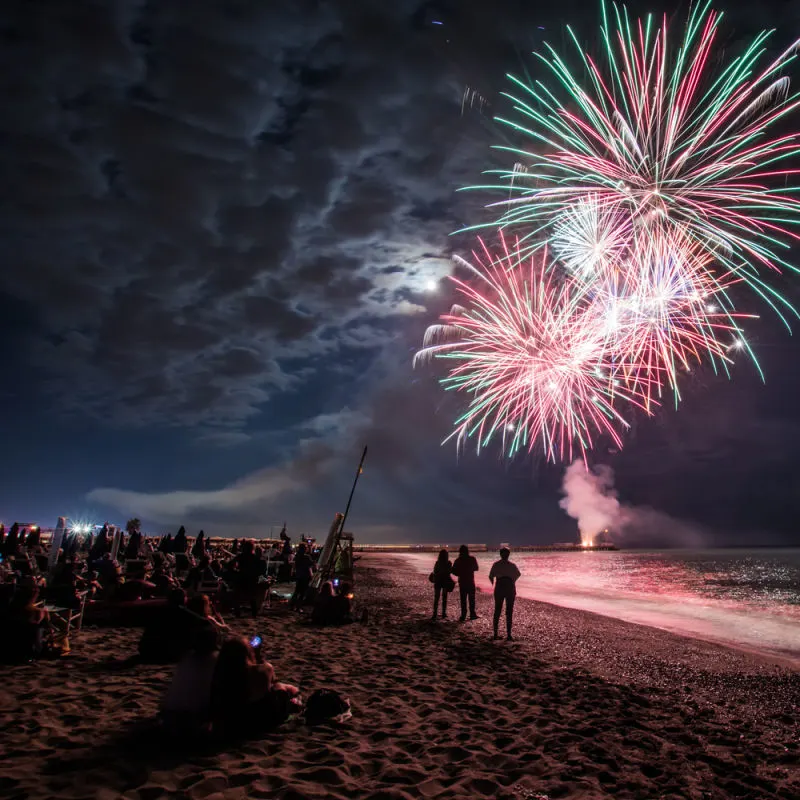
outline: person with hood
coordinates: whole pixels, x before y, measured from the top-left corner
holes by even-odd
[[[469,554],[468,545],[460,545],[459,554],[453,563],[451,573],[458,578],[461,614],[460,621],[465,621],[467,617],[467,606],[469,606],[469,615],[471,621],[478,618],[475,609],[476,588],[475,583],[475,574],[478,570],[478,564],[477,559]]]
[[[516,595],[515,584],[521,574],[516,565],[509,560],[510,551],[506,546],[499,550],[500,559],[492,565],[489,575],[489,580],[494,586],[494,602],[495,600],[493,623],[494,639],[499,639],[498,626],[504,603],[506,620],[507,640],[512,641],[512,629],[513,611]]]

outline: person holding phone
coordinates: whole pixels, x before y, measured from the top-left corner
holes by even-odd
[[[276,681],[274,667],[269,663],[264,661],[261,652],[261,637],[257,635],[249,639],[241,638],[228,639],[223,645],[218,656],[211,687],[211,715],[213,728],[221,733],[240,733],[253,734],[282,722],[288,717],[296,703],[299,693],[298,687]]]

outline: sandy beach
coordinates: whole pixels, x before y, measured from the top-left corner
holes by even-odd
[[[490,596],[478,595],[479,620],[460,624],[454,607],[448,621],[430,622],[430,584],[399,557],[367,556],[357,564],[359,602],[369,609],[369,622],[338,629],[315,629],[282,610],[262,619],[233,621],[234,630],[243,634],[261,633],[279,678],[299,684],[305,696],[320,687],[335,688],[352,699],[353,719],[343,724],[310,728],[295,720],[261,739],[200,752],[171,751],[152,731],[152,722],[172,668],[123,664],[135,651],[140,630],[87,628],[73,640],[73,655],[61,661],[4,669],[0,696],[0,798],[280,798],[284,800],[307,798],[520,798],[788,798],[800,798],[800,745],[798,738],[800,675],[792,666],[747,653],[584,612],[518,600],[514,643],[491,641]]]

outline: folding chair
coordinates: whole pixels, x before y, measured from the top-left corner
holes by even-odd
[[[73,622],[77,620],[75,627],[76,633],[81,631],[86,602],[88,592],[84,591],[77,594],[80,596],[80,605],[78,609],[74,609],[48,604],[44,604],[43,608],[64,626],[64,635],[68,636],[73,625]]]

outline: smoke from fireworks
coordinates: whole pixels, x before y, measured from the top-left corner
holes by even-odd
[[[567,467],[563,478],[562,491],[564,496],[560,502],[561,508],[571,517],[577,521],[582,545],[591,547],[600,533],[614,527],[620,515],[620,505],[613,487],[613,474],[609,467],[601,465],[593,471],[587,469],[581,461],[575,461]]]

